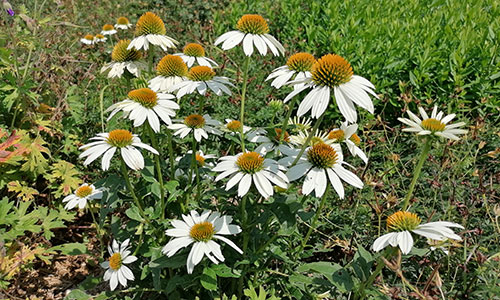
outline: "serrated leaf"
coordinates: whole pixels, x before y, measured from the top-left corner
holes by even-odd
[[[81,243],[66,243],[68,244],[64,244],[49,248],[49,251],[59,251],[64,255],[73,255],[86,254],[88,253],[86,245],[85,245]]]

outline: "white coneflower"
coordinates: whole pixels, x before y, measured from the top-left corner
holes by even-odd
[[[350,124],[349,126],[347,122],[343,122],[340,128],[337,128],[330,131],[328,135],[328,139],[332,140],[336,143],[344,142],[347,146],[348,149],[353,156],[357,156],[361,158],[365,164],[368,162],[368,158],[366,155],[358,146],[360,144],[361,140],[356,133],[358,126],[357,124]]]
[[[221,130],[228,133],[232,135],[239,134],[240,134],[242,128],[241,127],[242,125],[240,121],[236,120],[229,119],[225,119],[226,122],[227,123],[222,126],[221,125]],[[243,126],[243,133],[246,133],[250,131],[251,129],[252,128],[244,125]]]
[[[166,29],[164,24],[160,17],[155,14],[151,12],[147,12],[141,16],[137,22],[135,32],[136,37],[132,41],[128,47],[128,49],[134,48],[138,50],[143,49],[147,51],[149,48],[149,44],[160,46],[165,52],[170,48],[175,48],[178,43],[176,40],[166,35]]]
[[[97,34],[94,38],[95,43],[105,42],[107,39],[104,35],[100,34]]]
[[[158,151],[146,144],[142,143],[139,137],[126,130],[117,129],[107,133],[99,133],[97,136],[90,139],[95,141],[82,146],[78,149],[87,149],[78,157],[81,158],[87,157],[83,164],[86,166],[102,155],[102,169],[105,171],[109,169],[111,159],[118,148],[127,166],[134,170],[139,170],[144,168],[144,159],[140,151],[135,147],[139,147],[147,150],[157,155],[159,155]]]
[[[189,133],[193,131],[196,141],[200,142],[202,138],[208,139],[208,133],[218,135],[222,134],[222,132],[216,128],[222,124],[218,121],[213,119],[207,114],[203,115],[196,114],[192,114],[185,118],[182,123],[173,124],[167,127],[172,130],[175,130],[174,135],[178,135],[182,138],[186,137]]]
[[[187,79],[188,70],[187,66],[181,57],[173,55],[166,55],[161,59],[156,68],[157,76],[149,81],[149,86],[152,90],[162,92],[170,92],[173,86]]]
[[[230,83],[228,78],[220,76],[214,76],[216,75],[215,71],[211,68],[207,66],[195,66],[190,69],[187,75],[187,79],[184,80],[171,87],[171,91],[173,92],[177,91],[176,97],[179,99],[185,95],[190,94],[196,91],[201,95],[205,95],[208,89],[212,90],[215,94],[219,96],[226,92],[227,95],[231,95],[231,91],[229,89],[226,85],[234,87],[233,83]]]
[[[80,38],[80,42],[86,45],[91,45],[95,43],[95,37],[92,35],[89,34],[85,35],[81,40]]]
[[[243,42],[243,49],[246,56],[251,56],[255,47],[261,55],[266,55],[268,47],[275,56],[284,55],[285,50],[281,43],[268,33],[269,29],[267,23],[262,16],[253,14],[248,14],[241,17],[236,26],[237,30],[232,31],[225,33],[216,39],[214,44],[217,45],[222,43],[222,49],[226,50],[230,49]]]
[[[221,157],[218,164],[211,170],[217,172],[223,172],[216,177],[215,181],[218,181],[228,176],[232,176],[226,184],[226,191],[230,189],[234,186],[239,183],[238,188],[238,196],[242,197],[247,194],[253,182],[259,193],[266,199],[273,195],[273,188],[272,183],[284,189],[288,187],[288,179],[282,171],[284,168],[279,166],[277,162],[271,159],[266,159],[260,154],[256,152],[240,153],[234,156],[229,156]]]
[[[114,47],[111,55],[112,59],[112,62],[105,64],[101,70],[101,73],[109,72],[107,73],[108,78],[120,77],[124,74],[125,70],[134,76],[139,77],[142,69],[143,71],[147,67],[145,63],[140,61],[142,57],[142,53],[134,49],[127,50],[127,48],[130,43],[130,40],[120,40]]]
[[[347,170],[342,166],[343,162],[343,157],[340,145],[336,144],[330,145],[323,143],[317,143],[311,147],[301,156],[296,165],[292,167],[288,170],[287,175],[290,181],[294,181],[304,176],[306,176],[302,186],[302,193],[307,195],[314,191],[316,197],[321,197],[324,193],[328,184],[328,179],[341,199],[344,199],[344,188],[340,179],[357,188],[363,188],[363,182],[353,173]],[[291,165],[299,153],[299,149],[294,149],[294,153],[280,160],[279,163],[286,166]]]
[[[113,35],[117,33],[113,25],[109,24],[105,24],[102,29],[101,34],[104,35]]]
[[[316,131],[311,138],[308,146],[312,146],[318,143],[324,143],[329,145],[334,143],[334,141],[328,138],[328,133],[320,131],[321,130],[316,130]],[[289,139],[290,139],[290,143],[296,146],[302,146],[307,142],[309,135],[309,131],[305,130],[307,131],[300,131],[295,135],[291,135]]]
[[[458,134],[466,134],[468,130],[458,129],[466,124],[464,122],[460,122],[448,125],[448,124],[456,115],[454,114],[444,115],[443,111],[437,112],[437,106],[434,106],[430,118],[422,107],[418,107],[422,120],[410,111],[407,111],[411,119],[402,118],[398,118],[399,121],[411,127],[408,128],[404,128],[403,131],[411,132],[415,132],[419,135],[433,135],[454,140],[459,140]]]
[[[303,117],[298,117],[296,116],[288,120],[288,125],[291,126],[290,130],[295,133],[303,132],[305,131],[309,131],[312,127],[312,122],[309,118]]]
[[[350,64],[341,56],[334,54],[327,54],[317,60],[312,69],[311,76],[300,80],[289,81],[289,84],[293,84],[304,83],[304,85],[296,89],[284,99],[285,102],[306,89],[313,88],[300,103],[297,113],[298,116],[302,116],[310,110],[312,118],[319,118],[327,108],[330,102],[331,94],[333,93],[338,107],[343,116],[349,121],[353,123],[357,121],[357,114],[354,103],[374,114],[374,106],[368,94],[378,98],[373,89],[375,88],[371,82],[360,76],[354,75]]]
[[[129,22],[128,18],[124,17],[120,17],[117,19],[117,23],[115,24],[115,28],[119,29],[126,30],[132,27],[134,25]]]
[[[130,247],[129,245],[130,239],[126,239],[121,245],[115,240],[113,240],[112,247],[108,246],[108,250],[110,257],[107,261],[101,263],[101,267],[106,269],[104,276],[104,281],[110,281],[110,288],[112,291],[117,287],[119,282],[123,287],[127,287],[127,281],[130,280],[131,281],[135,279],[133,274],[131,270],[124,264],[129,264],[135,262],[138,257],[131,255]]]
[[[300,52],[293,55],[288,59],[286,65],[280,67],[273,70],[271,74],[266,78],[266,82],[267,80],[274,79],[270,85],[278,89],[285,85],[288,81],[292,79],[297,80],[302,80],[311,77],[311,71],[313,66],[316,60],[312,54]],[[293,86],[295,88],[303,87],[304,83],[299,83]]]
[[[174,228],[166,230],[166,236],[175,237],[163,247],[162,252],[169,257],[173,256],[181,249],[193,244],[187,259],[187,270],[188,274],[192,273],[196,265],[202,260],[203,256],[207,256],[213,263],[217,264],[225,260],[219,244],[214,240],[219,240],[224,242],[241,254],[244,252],[230,240],[222,235],[234,235],[241,232],[241,228],[237,225],[231,224],[233,217],[221,215],[217,212],[205,211],[200,215],[194,210],[188,215],[181,215],[184,221],[178,220],[172,220],[171,223]]]
[[[457,228],[464,229],[464,227],[458,224],[450,222],[442,221],[421,224],[421,219],[416,214],[405,211],[398,211],[387,218],[387,227],[390,232],[376,239],[372,246],[373,250],[377,252],[389,245],[393,247],[399,246],[403,254],[407,254],[411,251],[414,242],[412,237],[411,232],[434,240],[442,241],[448,239],[461,240],[461,237],[454,233],[450,228]]]
[[[219,65],[213,60],[205,56],[205,51],[202,45],[195,43],[188,43],[183,49],[183,53],[179,53],[173,54],[182,58],[189,68],[196,62],[201,66],[215,67]]]
[[[247,135],[248,141],[259,144],[255,150],[255,151],[264,155],[274,150],[276,155],[281,155],[281,153],[285,152],[290,148],[288,144],[290,141],[290,137],[289,133],[285,131],[284,135],[282,137],[282,129],[276,128],[269,131],[262,129],[258,129],[254,130]]]
[[[154,132],[158,133],[160,130],[160,119],[168,125],[172,124],[170,117],[175,116],[177,110],[180,108],[178,104],[170,99],[175,99],[175,96],[169,94],[157,93],[148,88],[143,88],[139,89],[133,90],[128,93],[128,98],[120,102],[114,104],[109,107],[106,112],[112,111],[108,118],[108,122],[118,111],[124,111],[124,117],[134,121],[133,127],[137,127],[140,126],[147,120]]]
[[[103,194],[102,189],[96,189],[93,184],[90,185],[85,183],[75,190],[73,194],[67,196],[63,199],[63,203],[67,202],[64,209],[72,209],[77,206],[81,209],[85,208],[88,200],[95,199],[101,199]]]

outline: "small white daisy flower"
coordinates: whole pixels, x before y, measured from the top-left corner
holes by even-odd
[[[160,17],[155,14],[151,12],[147,12],[141,16],[137,22],[135,32],[136,38],[134,38],[128,47],[128,49],[136,48],[137,50],[144,49],[146,52],[149,48],[149,44],[160,46],[165,52],[170,48],[175,48],[178,43],[175,39],[165,35],[166,33],[166,29],[164,24]]]
[[[102,29],[101,34],[104,35],[113,35],[117,33],[113,25],[109,24],[105,24]]]
[[[288,187],[288,177],[281,171],[286,169],[280,165],[275,161],[271,159],[266,159],[260,154],[256,152],[246,152],[240,153],[234,156],[229,156],[221,157],[218,164],[211,170],[217,172],[223,172],[216,177],[215,182],[232,175],[226,185],[226,191],[231,189],[234,186],[239,183],[238,188],[238,196],[242,197],[247,194],[253,182],[259,193],[266,199],[273,195],[273,188],[272,183],[284,189]]]
[[[127,130],[118,129],[107,133],[100,133],[95,137],[94,137],[89,140],[97,140],[80,147],[79,149],[87,149],[82,153],[80,154],[79,158],[87,157],[83,164],[86,166],[102,155],[102,169],[105,171],[109,169],[111,159],[115,153],[118,148],[124,160],[127,166],[134,170],[139,170],[144,168],[144,159],[140,151],[135,147],[139,147],[147,150],[157,155],[159,155],[158,151],[146,144],[142,143],[140,139],[137,135],[133,134]]]
[[[187,66],[181,57],[173,55],[166,55],[161,59],[156,68],[158,76],[149,81],[149,86],[152,90],[162,92],[170,92],[172,87],[181,82],[187,79],[188,70]]]
[[[178,104],[170,99],[175,99],[175,96],[169,94],[157,93],[148,88],[142,88],[140,89],[133,90],[128,93],[128,98],[120,102],[114,104],[109,107],[106,112],[112,111],[107,120],[109,121],[117,112],[122,111],[124,112],[124,117],[134,121],[133,127],[141,126],[147,118],[147,120],[154,132],[158,133],[160,130],[160,119],[168,125],[172,124],[170,117],[175,116],[177,110],[180,108]]]
[[[192,210],[189,215],[181,215],[184,221],[178,220],[172,220],[171,223],[174,228],[166,230],[166,236],[175,237],[163,247],[162,251],[167,257],[171,257],[181,249],[193,244],[187,259],[187,271],[190,275],[198,263],[202,260],[203,256],[207,256],[213,263],[217,264],[225,261],[220,245],[214,240],[219,240],[224,242],[243,255],[243,251],[224,235],[235,235],[241,232],[241,228],[237,225],[231,224],[233,217],[221,215],[217,212],[205,211],[200,216],[197,211]]]
[[[88,34],[83,37],[85,38],[80,39],[80,42],[86,45],[91,45],[95,43],[95,37],[92,35]]]
[[[338,55],[334,54],[327,54],[317,60],[312,69],[311,76],[300,80],[291,81],[287,84],[294,84],[304,83],[304,85],[296,89],[285,98],[284,102],[288,101],[293,97],[307,89],[312,88],[300,104],[297,112],[297,116],[302,116],[310,110],[312,118],[319,118],[327,108],[330,102],[331,94],[333,93],[338,107],[343,116],[350,122],[353,123],[357,121],[357,114],[354,103],[374,114],[374,106],[368,94],[378,98],[373,89],[375,88],[371,82],[364,78],[353,74],[352,67],[345,59]]]
[[[416,214],[405,211],[398,211],[387,218],[387,227],[390,232],[376,239],[372,247],[375,252],[377,252],[389,245],[393,247],[399,246],[403,254],[407,254],[411,251],[414,242],[411,233],[412,232],[421,236],[435,240],[442,241],[448,239],[462,241],[461,237],[454,233],[450,228],[456,228],[465,229],[460,225],[455,223],[443,221],[433,222],[421,224],[421,220]]]
[[[358,126],[357,124],[350,124],[349,126],[347,122],[343,122],[340,128],[337,128],[330,131],[328,135],[328,139],[332,140],[336,143],[344,142],[347,146],[348,149],[352,155],[356,157],[356,156],[361,158],[365,164],[368,162],[368,158],[366,155],[358,146],[360,144],[361,140],[356,133]]]
[[[188,43],[183,49],[183,53],[179,53],[173,54],[182,58],[189,68],[196,62],[201,66],[216,67],[219,65],[215,61],[205,56],[205,51],[202,45],[195,43]]]
[[[297,80],[301,80],[311,77],[311,71],[314,64],[317,60],[311,54],[307,53],[296,53],[290,57],[287,61],[286,65],[275,69],[272,72],[266,79],[267,80],[274,79],[270,85],[278,89],[289,82],[292,79]],[[299,83],[293,86],[295,89],[303,86],[305,83]]]
[[[292,167],[288,170],[287,175],[290,181],[294,181],[304,176],[306,176],[302,186],[302,194],[307,195],[314,191],[316,197],[321,197],[324,193],[328,184],[328,179],[341,199],[344,199],[344,188],[340,179],[357,188],[363,188],[363,182],[353,173],[345,169],[342,165],[344,163],[341,148],[339,144],[328,145],[323,143],[318,143],[308,148],[299,160],[296,165]],[[293,149],[294,151],[287,157],[280,160],[279,163],[286,166],[291,165],[299,153],[299,149]]]
[[[127,280],[133,281],[135,279],[133,274],[129,267],[125,266],[125,264],[129,264],[135,262],[138,257],[131,255],[130,247],[129,245],[130,239],[126,239],[121,245],[114,239],[111,248],[108,244],[108,250],[110,257],[107,261],[101,263],[101,267],[106,269],[104,276],[104,281],[110,281],[110,288],[112,291],[117,287],[119,282],[123,287],[127,287]]]
[[[194,132],[194,136],[197,142],[200,142],[202,138],[208,139],[208,133],[218,135],[222,134],[222,132],[216,128],[222,124],[218,121],[213,119],[207,114],[203,115],[196,114],[192,114],[185,118],[182,123],[174,124],[168,126],[168,129],[175,130],[174,135],[178,135],[182,138],[186,137],[190,132]]]
[[[128,18],[124,17],[119,17],[117,20],[117,22],[114,27],[118,29],[126,30],[132,27],[134,25],[129,22]]]
[[[242,125],[240,121],[236,120],[229,119],[225,119],[226,122],[227,123],[222,126],[221,125],[221,130],[228,133],[232,135],[235,135],[240,134],[241,130],[241,125]],[[243,126],[243,133],[246,133],[250,131],[251,129],[252,128],[244,125]]]
[[[64,209],[70,210],[77,206],[81,209],[85,208],[88,200],[95,199],[101,199],[103,194],[102,189],[96,189],[93,184],[90,185],[85,183],[75,190],[73,194],[67,196],[63,199],[63,203],[67,202]]]
[[[146,69],[147,65],[139,60],[142,58],[142,53],[134,49],[127,50],[128,45],[130,44],[130,40],[120,40],[114,47],[111,55],[112,59],[112,62],[105,64],[101,70],[101,73],[109,72],[107,73],[108,78],[113,78],[117,77],[119,78],[127,71],[134,76],[139,77],[142,70]]]
[[[232,48],[243,42],[243,49],[246,56],[252,56],[255,47],[261,55],[266,55],[268,47],[275,56],[284,55],[285,50],[281,43],[268,33],[269,29],[267,23],[262,16],[258,15],[248,14],[241,17],[236,26],[237,30],[232,31],[225,33],[216,39],[214,44],[217,45],[222,43],[222,49],[227,50]]]
[[[316,130],[315,134],[312,137],[310,141],[309,146],[312,146],[318,143],[324,143],[330,145],[334,143],[334,141],[328,138],[328,133],[319,131],[320,130]],[[296,146],[303,146],[306,142],[309,136],[309,131],[305,130],[307,131],[299,131],[297,135],[291,135],[290,138],[290,143]]]
[[[190,69],[187,75],[187,79],[180,82],[171,87],[170,91],[173,92],[177,91],[176,97],[179,99],[185,95],[190,94],[196,91],[201,95],[205,95],[208,89],[212,90],[215,94],[219,96],[226,92],[227,95],[231,95],[231,91],[229,89],[226,85],[234,87],[227,77],[217,76],[213,69],[207,66],[195,66]]]
[[[105,42],[107,39],[104,35],[100,34],[97,34],[94,39],[95,43]]]
[[[407,111],[411,119],[402,118],[398,118],[399,121],[411,127],[408,128],[404,128],[403,131],[411,132],[415,132],[419,135],[433,135],[459,141],[458,135],[467,133],[467,130],[459,129],[459,127],[464,126],[465,122],[460,122],[448,125],[448,123],[457,115],[453,114],[444,116],[443,111],[437,112],[437,106],[434,106],[430,118],[422,107],[418,107],[422,120],[410,111]]]
[[[255,150],[255,151],[264,155],[274,150],[276,155],[281,155],[281,153],[285,152],[291,147],[287,144],[290,142],[290,138],[289,133],[285,131],[284,136],[281,136],[282,129],[278,128],[269,130],[271,131],[269,132],[264,129],[258,129],[254,130],[247,135],[248,141],[259,144]],[[279,142],[282,138],[281,143]]]

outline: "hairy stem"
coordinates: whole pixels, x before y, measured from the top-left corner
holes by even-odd
[[[432,142],[432,138],[429,136],[426,141],[420,157],[416,167],[415,168],[413,173],[413,177],[408,191],[403,203],[403,212],[404,210],[405,212],[409,205],[409,202],[413,193],[416,183],[419,177],[424,163],[430,150]]]
[[[160,186],[160,195],[161,215],[161,219],[164,220],[165,218],[165,194],[163,178],[160,161],[161,151],[156,137],[154,132],[149,123],[146,122],[146,126],[150,137],[151,142],[153,146],[159,153],[159,155],[152,154],[154,155],[156,173],[157,173],[158,182]]]

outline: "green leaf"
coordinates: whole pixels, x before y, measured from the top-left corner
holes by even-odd
[[[144,220],[142,216],[141,217],[139,209],[135,206],[133,205],[125,211],[125,214],[131,219],[142,223]]]
[[[312,262],[314,263],[310,263],[299,266],[297,269],[298,272],[305,272],[314,271],[326,276],[330,276],[335,272],[340,269],[341,269],[341,265],[335,264],[328,262]]]
[[[49,251],[59,251],[64,255],[73,255],[88,254],[86,245],[80,243],[67,243],[50,248]]]
[[[178,268],[186,265],[187,254],[183,254],[185,255],[179,255],[172,257],[161,256],[158,258],[154,260],[149,263],[149,267],[153,269],[168,268]]]
[[[87,300],[91,299],[91,296],[87,294],[84,291],[77,289],[73,290],[63,299],[70,300]]]
[[[217,289],[217,276],[215,271],[208,267],[204,267],[203,273],[200,278],[200,282],[203,287],[208,290],[212,291],[216,291]]]
[[[241,275],[240,271],[236,273],[235,270],[233,270],[226,265],[224,264],[219,264],[217,265],[212,265],[211,268],[216,274],[218,277],[231,278],[239,278]]]
[[[342,268],[334,272],[329,278],[328,276],[329,281],[337,287],[341,292],[345,293],[351,291],[352,291],[353,287],[354,287],[354,283],[348,270],[344,268]]]
[[[352,266],[357,277],[363,281],[367,279],[369,277],[371,269],[373,262],[373,258],[370,252],[366,251],[361,245],[358,245],[358,250],[355,255],[352,262]]]

